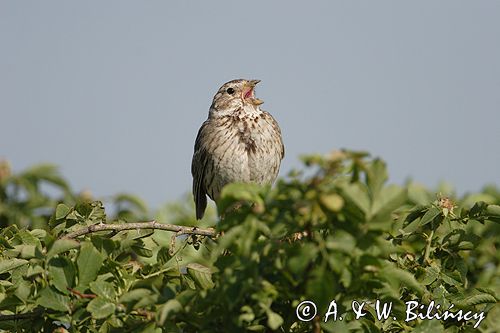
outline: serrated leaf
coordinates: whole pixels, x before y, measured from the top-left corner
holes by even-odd
[[[187,272],[194,281],[199,288],[204,289],[210,289],[214,287],[214,284],[211,278],[212,274],[211,270],[207,267],[197,263],[191,263],[186,266]]]
[[[463,299],[458,301],[455,305],[459,306],[460,307],[470,307],[476,305],[488,303],[497,303],[497,299],[493,296],[489,294],[485,293],[481,293],[483,294],[477,294],[466,297]]]
[[[112,301],[115,299],[116,295],[113,284],[109,282],[103,281],[96,281],[90,283],[90,288],[93,293],[107,300]]]
[[[98,271],[99,271],[104,260],[102,254],[89,242],[84,242],[81,246],[80,252],[77,260],[78,274],[79,279],[78,286],[84,288],[88,286],[90,282],[94,281],[96,279]]]
[[[66,205],[62,203],[60,204],[58,204],[56,208],[55,215],[56,220],[62,219],[66,217],[70,211],[72,209]]]
[[[49,287],[45,287],[40,293],[36,303],[41,306],[50,309],[58,311],[66,312],[70,310],[69,305],[69,297],[62,295],[58,293],[54,290]]]
[[[23,259],[29,259],[37,257],[41,258],[42,256],[40,252],[38,251],[37,246],[33,245],[18,245],[14,246],[15,250],[19,251],[19,257]]]
[[[40,274],[45,273],[45,269],[42,267],[37,265],[35,266],[30,265],[26,273],[26,277],[32,277]]]
[[[439,277],[439,273],[440,271],[438,267],[430,266],[432,267],[427,267],[424,269],[424,273],[423,275],[419,277],[418,281],[423,285],[429,285],[433,282]]]
[[[94,319],[101,319],[105,318],[109,316],[115,312],[116,306],[115,304],[108,301],[103,298],[98,296],[91,301],[89,303],[86,308],[91,314]]]
[[[441,215],[441,211],[438,208],[434,207],[430,207],[429,209],[424,215],[419,222],[419,226],[423,226],[429,223],[434,220],[437,216]]]
[[[53,258],[49,261],[48,266],[49,278],[55,288],[64,294],[68,294],[68,288],[73,287],[74,283],[74,279],[76,274],[74,265],[72,261],[67,258],[63,257],[59,257],[57,258]]]
[[[20,230],[16,236],[16,238],[20,239],[23,244],[27,245],[31,245],[40,246],[40,240],[36,237],[31,234],[32,233],[26,230]]]
[[[34,229],[29,232],[33,235],[33,236],[39,239],[42,239],[46,237],[47,233],[45,230],[41,229]]]
[[[49,259],[56,255],[78,247],[80,246],[80,243],[75,240],[71,239],[57,239],[52,245],[47,253],[47,258]]]
[[[443,273],[442,275],[441,273],[441,278],[444,282],[453,286],[458,287],[462,285],[462,283],[458,281],[454,278],[450,276],[447,274]]]
[[[29,262],[28,260],[13,258],[14,259],[1,260],[0,263],[0,274],[2,274],[9,271],[17,268],[24,265],[28,264]]]

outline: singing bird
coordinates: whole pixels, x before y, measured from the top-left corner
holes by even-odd
[[[196,209],[196,219],[202,219],[207,203],[207,194],[214,202],[219,199],[222,188],[227,184],[235,182],[266,184],[273,184],[278,174],[281,162],[284,156],[284,148],[281,131],[275,119],[267,112],[259,109],[263,101],[255,97],[255,87],[261,80],[251,80],[237,79],[225,83],[215,95],[209,110],[208,118],[202,125],[197,134],[191,168],[193,179],[193,192]]]

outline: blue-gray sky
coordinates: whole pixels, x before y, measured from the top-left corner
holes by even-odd
[[[98,196],[106,196],[122,191],[138,194],[154,207],[179,198],[191,189],[190,166],[194,140],[199,127],[206,118],[213,95],[222,83],[235,78],[261,78],[256,94],[281,125],[287,152],[280,174],[284,177],[290,169],[299,166],[298,155],[341,148],[366,150],[387,160],[392,181],[401,183],[408,177],[433,188],[441,179],[453,183],[459,192],[478,190],[486,183],[500,183],[500,1],[493,1],[129,1],[0,1],[0,156],[9,159],[16,171],[40,162],[56,163],[76,190],[88,189]]]

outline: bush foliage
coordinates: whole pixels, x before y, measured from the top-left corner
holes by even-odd
[[[191,200],[162,208],[153,217],[140,199],[127,195],[118,195],[111,200],[106,212],[102,203],[93,199],[89,193],[75,194],[53,166],[42,165],[14,175],[5,161],[0,166],[0,331],[17,332],[398,332],[473,332],[476,320],[462,321],[443,319],[405,321],[406,302],[414,300],[426,305],[433,301],[443,309],[484,312],[486,317],[477,329],[484,332],[495,332],[500,326],[500,267],[500,191],[489,186],[481,192],[458,197],[450,193],[434,193],[412,182],[403,186],[387,185],[386,164],[363,153],[343,151],[326,156],[304,157],[305,172],[295,171],[271,188],[240,184],[227,185],[218,204],[219,220],[212,210],[201,224],[195,220]],[[213,227],[220,233],[218,237],[186,236],[160,230],[101,231],[70,239],[64,235],[89,225],[146,221],[154,217],[159,221],[188,226]],[[318,314],[309,321],[299,321],[296,307],[304,300],[314,301]],[[377,317],[376,300],[392,305],[391,315],[384,321]],[[364,316],[357,318],[351,306],[354,300],[363,304]],[[339,316],[324,320],[333,299]]]

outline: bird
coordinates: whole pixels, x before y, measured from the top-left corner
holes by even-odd
[[[280,127],[271,114],[261,109],[263,101],[255,96],[255,87],[261,80],[235,79],[222,85],[215,95],[209,109],[208,118],[201,126],[196,137],[191,167],[193,182],[192,190],[196,209],[196,220],[202,219],[207,205],[207,196],[214,201],[218,201],[223,187],[228,184],[238,182],[265,185],[272,184],[276,180],[285,151]]]

